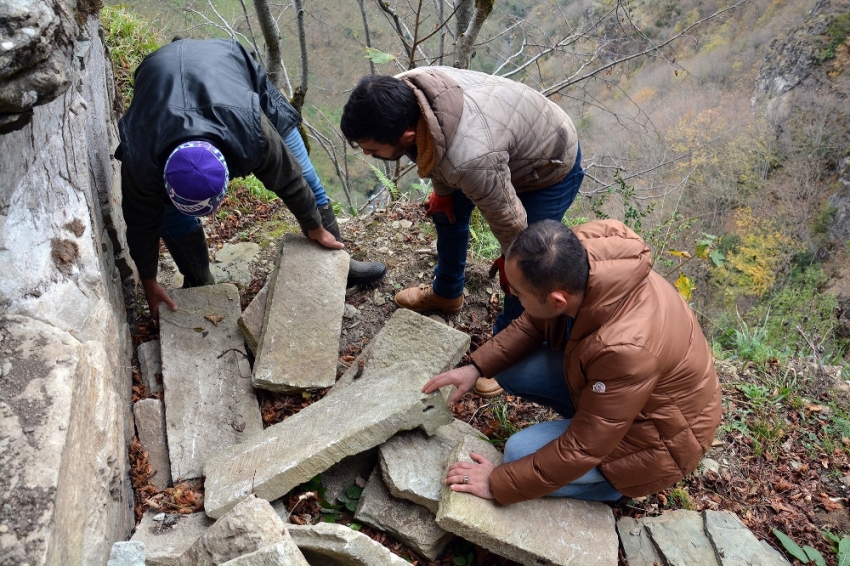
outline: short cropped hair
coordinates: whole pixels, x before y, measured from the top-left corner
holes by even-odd
[[[415,127],[419,119],[421,111],[412,88],[404,82],[392,76],[384,75],[367,75],[362,78],[351,93],[344,107],[340,125],[343,134],[353,147],[357,141],[371,140],[377,143],[393,145],[397,144],[402,135],[408,128]]]
[[[549,219],[531,224],[521,232],[507,250],[505,258],[514,260],[531,288],[530,291],[542,304],[552,291],[563,290],[575,295],[584,295],[589,273],[589,265],[586,251],[581,242],[571,229],[559,222]]]

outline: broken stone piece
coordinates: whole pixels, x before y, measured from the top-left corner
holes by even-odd
[[[162,391],[162,383],[161,379],[162,369],[162,365],[160,349],[160,343],[157,339],[139,345],[137,349],[137,357],[139,362],[141,379],[146,388],[148,394],[153,395]],[[160,377],[156,376],[160,373]]]
[[[269,289],[268,281],[255,296],[239,317],[237,322],[244,336],[246,343],[253,353],[256,355],[258,351],[258,345],[262,330]]]
[[[409,566],[409,563],[369,537],[346,526],[338,524],[320,523],[315,525],[289,525],[288,529],[292,538],[312,566]]]
[[[142,399],[133,404],[133,411],[139,440],[148,453],[148,463],[152,466],[155,473],[150,481],[161,491],[171,485],[171,467],[168,452],[164,409],[162,401],[155,399]]]
[[[581,501],[568,498],[543,498],[502,506],[491,500],[482,499],[468,493],[454,491],[444,485],[436,521],[440,527],[476,544],[484,547],[499,555],[524,564],[547,564],[563,566],[617,566],[618,542],[612,510],[603,503]],[[471,463],[469,455],[473,445],[465,438],[455,447],[448,459],[449,464],[463,459]],[[482,454],[496,465],[502,464],[501,454],[491,446]]]
[[[148,511],[143,517],[131,540],[144,543],[146,550],[146,566],[172,566],[176,564],[182,554],[188,550],[206,531],[214,522],[203,513],[183,514],[167,514]]]
[[[395,366],[352,385],[345,396],[324,397],[291,417],[256,434],[243,444],[227,447],[208,458],[205,467],[205,510],[212,518],[220,517],[250,492],[271,501],[327,469],[344,458],[381,444],[398,431],[421,427],[430,433],[451,421],[451,414],[442,395],[422,393],[421,389],[430,376],[414,363]]]
[[[159,314],[168,443],[172,477],[175,481],[202,477],[204,460],[211,452],[238,442],[263,428],[257,400],[250,382],[250,368],[244,349],[244,342],[236,322],[240,312],[239,292],[234,285],[224,284],[169,291],[178,306],[176,313],[164,308]]]
[[[644,525],[657,548],[660,556],[669,564],[698,564],[706,566],[719,566],[713,546],[703,530],[703,519],[698,512],[681,509],[667,512],[660,516],[644,520]],[[688,544],[681,543],[688,540]]]
[[[341,250],[330,250],[300,235],[288,234],[283,237],[280,255],[270,281],[270,286],[252,380],[255,387],[280,392],[292,392],[330,387],[335,384],[339,342],[349,261],[349,255]]]
[[[619,538],[624,550],[629,566],[652,566],[663,563],[662,559],[659,555],[648,533],[643,527],[643,522],[630,517],[621,517],[616,524]]]
[[[231,560],[220,566],[311,566],[285,530],[284,532],[284,541],[271,546],[265,547],[253,552]]]
[[[727,511],[715,511],[705,510],[703,514],[705,532],[712,544],[721,566],[786,566],[790,563],[776,552],[769,552],[759,543],[759,539],[745,526],[736,515]]]
[[[145,566],[145,546],[142,542],[122,541],[113,544],[106,566]]]

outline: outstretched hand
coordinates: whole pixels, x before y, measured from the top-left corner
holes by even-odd
[[[473,388],[477,380],[481,375],[476,366],[470,364],[438,375],[430,379],[424,386],[422,391],[426,393],[431,393],[446,385],[454,385],[457,389],[448,402],[451,405],[456,403],[462,396]]]
[[[463,461],[452,464],[447,470],[445,482],[453,491],[467,492],[485,499],[495,499],[490,487],[490,476],[495,466],[485,456],[471,451],[470,456],[475,462],[467,462]]]
[[[165,303],[171,311],[177,311],[177,305],[171,298],[166,291],[158,282],[155,277],[152,279],[143,279],[142,282],[152,318],[156,321],[160,304]]]
[[[330,249],[344,249],[344,243],[337,241],[335,237],[321,225],[318,228],[308,231],[307,234],[309,238],[316,241],[323,246]]]

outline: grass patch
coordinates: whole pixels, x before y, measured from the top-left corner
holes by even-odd
[[[160,47],[163,41],[156,31],[149,22],[122,7],[104,6],[101,11],[101,20],[104,31],[104,41],[109,51],[109,55],[112,63],[117,92],[121,95],[122,109],[127,109],[132,99],[134,83],[133,74],[140,63],[146,56]]]

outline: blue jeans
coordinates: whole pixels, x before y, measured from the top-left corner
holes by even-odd
[[[438,255],[433,284],[433,291],[441,297],[452,298],[460,296],[463,292],[465,280],[464,274],[469,240],[469,224],[474,205],[470,199],[460,191],[453,192],[453,213],[456,221],[452,224],[445,213],[440,212],[432,215],[437,234],[437,251]],[[561,182],[546,188],[524,192],[517,195],[526,211],[528,225],[546,219],[553,219],[560,222],[577,195],[584,176],[584,171],[581,166],[581,150],[579,145],[574,167]],[[504,309],[497,320],[494,330],[494,334],[506,326],[524,311],[518,300],[511,296],[506,298]]]
[[[302,167],[302,175],[314,193],[317,207],[324,207],[329,201],[326,192],[309,158],[305,144],[297,128],[293,128],[286,136],[283,141],[287,147]],[[184,215],[169,203],[166,203],[161,231],[161,237],[178,237],[192,232],[201,225],[200,218]]]
[[[525,359],[494,377],[507,393],[553,408],[565,418],[561,420],[543,422],[531,426],[511,436],[506,443],[504,454],[504,462],[514,461],[533,453],[560,436],[568,429],[575,411],[563,372],[563,351],[551,351],[545,345]],[[584,475],[549,495],[555,497],[565,497],[593,501],[614,501],[623,496],[604,478],[598,468],[593,468]]]

